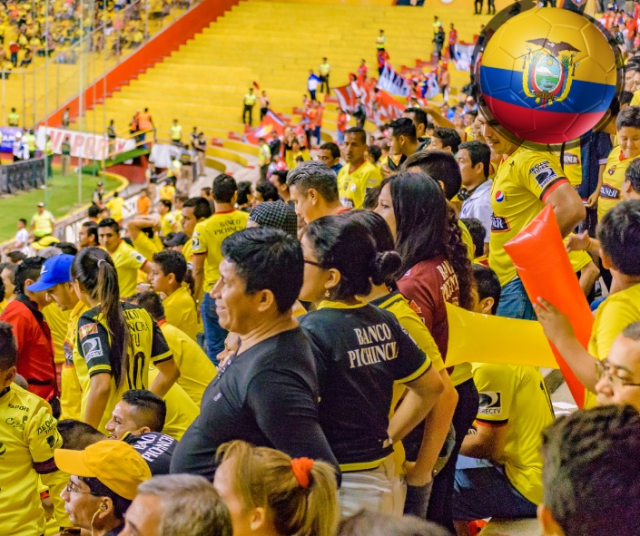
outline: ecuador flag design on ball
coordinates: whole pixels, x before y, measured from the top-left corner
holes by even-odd
[[[558,8],[534,8],[517,15],[500,26],[488,43],[482,57],[480,68],[480,88],[487,108],[502,126],[517,137],[533,142],[548,144],[568,142],[579,137],[597,125],[605,115],[616,92],[618,73],[615,55],[604,34],[589,20],[578,13]]]

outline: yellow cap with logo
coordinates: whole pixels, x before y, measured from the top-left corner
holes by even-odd
[[[115,493],[128,500],[133,500],[137,493],[138,485],[152,477],[148,464],[133,447],[121,441],[105,439],[89,446],[83,451],[60,449],[55,450],[54,457],[58,469],[72,475],[95,478]]]

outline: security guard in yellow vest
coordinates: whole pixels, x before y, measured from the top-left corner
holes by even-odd
[[[260,176],[262,181],[266,181],[269,164],[271,163],[271,150],[269,146],[266,142],[265,138],[261,137],[259,139],[259,150],[258,161],[260,169]]]
[[[385,51],[386,45],[386,37],[384,34],[384,30],[381,29],[379,32],[379,36],[376,40],[376,47],[378,51]]]
[[[320,80],[321,80],[320,92],[329,93],[329,78],[331,69],[331,65],[328,62],[327,57],[323,57],[323,63],[319,67]]]
[[[52,234],[55,220],[52,214],[45,209],[44,203],[38,203],[38,212],[32,217],[31,224],[31,229],[36,238],[38,239]]]
[[[36,137],[33,130],[29,130],[28,133],[23,136],[23,142],[27,145],[29,153],[29,158],[31,159],[35,158],[36,154]]]
[[[243,123],[246,125],[252,126],[252,112],[253,108],[256,104],[257,98],[252,87],[250,87],[248,93],[244,97],[243,102],[244,106],[243,113]],[[246,117],[248,113],[248,123]]]
[[[15,108],[12,108],[10,114],[8,114],[8,125],[12,127],[17,127],[19,126],[20,118],[19,114],[17,113]]]
[[[170,128],[171,138],[173,145],[181,146],[182,126],[179,124],[177,119],[173,119],[173,124]]]
[[[52,169],[52,165],[54,153],[50,135],[47,135],[46,139],[45,150],[47,169],[47,178],[51,180],[53,176]]]

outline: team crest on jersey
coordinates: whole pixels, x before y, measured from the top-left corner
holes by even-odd
[[[486,391],[479,393],[479,405],[478,414],[495,416],[502,414],[501,397],[501,392]]]
[[[561,102],[566,99],[569,94],[576,68],[580,62],[574,62],[575,57],[579,50],[569,43],[565,42],[556,43],[543,38],[526,41],[541,48],[534,52],[531,47],[527,47],[529,53],[523,54],[523,89],[526,96],[535,100],[543,108],[551,105],[555,101]]]
[[[616,169],[616,165],[614,165],[608,170],[608,174],[611,175],[613,175],[614,174]]]

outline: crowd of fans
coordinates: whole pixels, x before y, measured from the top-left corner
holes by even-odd
[[[639,340],[640,172],[633,141],[640,130],[640,111],[614,102],[609,130],[582,141],[580,184],[572,184],[568,156],[563,169],[558,156],[506,138],[479,113],[479,126],[463,140],[455,128],[432,126],[447,119],[429,109],[410,108],[387,128],[388,155],[382,157],[358,126],[346,130],[342,147],[328,142],[288,170],[276,170],[253,188],[221,173],[199,197],[187,197],[172,181],[138,198],[138,214],[125,223],[119,196],[108,199],[99,185],[77,244],[61,243],[53,235],[55,223],[43,205],[31,221],[32,243],[23,220],[9,262],[1,266],[0,364],[3,380],[0,458],[12,459],[11,470],[0,475],[1,490],[21,503],[0,512],[2,534],[74,533],[83,528],[97,534],[375,534],[467,534],[470,522],[491,517],[539,518],[546,534],[592,534],[616,524],[615,534],[633,534],[637,512],[620,498],[636,486],[633,466],[621,471],[616,460],[637,458]],[[591,395],[587,409],[556,421],[540,371],[536,367],[473,363],[474,346],[492,341],[465,341],[470,363],[446,367],[449,337],[447,303],[483,314],[538,320]],[[552,205],[581,282],[593,263],[597,276],[583,289],[598,312],[588,352],[579,345],[558,304],[529,300],[503,247],[547,205]],[[594,171],[599,195],[594,237],[579,192]],[[289,131],[280,142],[279,155],[286,160],[298,141]],[[608,145],[612,155],[592,159],[583,155]]]
[[[5,77],[9,77],[11,69],[30,67],[36,56],[53,57],[60,63],[77,63],[78,51],[73,47],[85,37],[90,36],[86,49],[100,53],[106,46],[110,54],[117,55],[127,50],[140,46],[146,37],[145,33],[162,24],[164,19],[177,9],[187,9],[194,0],[150,0],[146,2],[131,0],[95,0],[94,5],[80,0],[53,0],[49,2],[25,0],[11,0],[3,3],[4,8],[0,14],[0,69]]]
[[[42,204],[30,222],[21,219],[15,245],[0,270],[0,459],[7,463],[0,475],[0,533],[12,536],[90,533],[99,536],[320,536],[469,534],[479,519],[538,517],[544,535],[636,534],[640,515],[633,502],[640,478],[640,158],[640,58],[629,57],[624,90],[612,103],[607,125],[556,151],[506,137],[470,97],[452,110],[414,106],[370,136],[360,127],[345,128],[338,142],[321,143],[312,153],[306,133],[287,128],[283,136],[261,141],[261,179],[254,185],[221,173],[197,196],[188,196],[191,185],[171,177],[159,187],[152,179],[137,199],[137,214],[126,220],[120,195],[107,196],[99,183],[76,244],[58,241],[53,217]],[[537,366],[473,362],[477,349],[499,343],[492,340],[451,340],[447,309],[453,306],[479,314],[537,321],[585,389],[585,409],[557,419],[544,380]],[[564,314],[565,305],[528,295],[504,246],[548,206],[552,207],[577,279],[596,316],[588,349],[583,348]],[[453,343],[469,355],[466,362],[450,367],[446,357]]]

